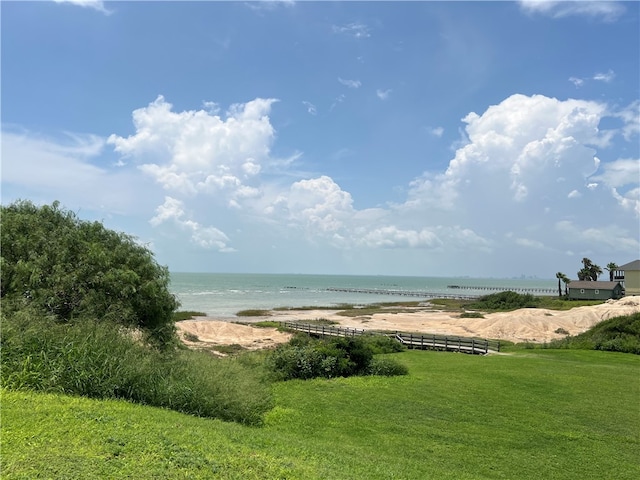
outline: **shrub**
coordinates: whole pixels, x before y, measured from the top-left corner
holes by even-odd
[[[408,375],[408,368],[404,365],[388,357],[374,357],[367,368],[367,375],[392,376]]]
[[[504,311],[513,310],[521,308],[531,308],[535,307],[540,303],[540,299],[530,294],[521,294],[511,291],[505,291],[480,297],[477,301],[470,303],[468,307],[475,310],[494,311]]]
[[[254,365],[250,368],[241,362],[215,358],[209,354],[187,350],[163,351],[150,347],[137,340],[134,331],[108,321],[85,321],[63,323],[25,311],[10,315],[2,314],[1,327],[2,368],[0,372],[0,385],[5,388],[53,392],[97,398],[120,398],[143,404],[173,409],[190,414],[250,424],[260,423],[262,414],[272,407],[272,397],[262,371]]]
[[[587,331],[575,336],[569,336],[564,339],[551,342],[551,347],[556,348],[585,349],[592,349],[636,354],[640,354],[640,313],[635,313],[631,315],[615,317],[601,322],[597,324]]]
[[[394,339],[386,335],[364,335],[360,337],[365,341],[367,345],[372,351],[374,355],[394,353],[401,352],[406,350],[406,346]]]
[[[178,304],[176,298],[168,291],[169,275],[168,269],[156,263],[150,250],[136,242],[133,237],[106,229],[100,222],[80,221],[74,213],[61,209],[58,202],[38,207],[27,201],[19,201],[11,205],[1,207],[0,239],[2,247],[1,255],[0,292],[5,310],[15,311],[27,307],[64,321],[85,318],[116,322],[145,329],[158,344],[165,345],[175,340],[175,329],[172,315]]]
[[[269,356],[267,362],[279,380],[343,377],[372,374],[371,366],[374,359],[374,348],[384,352],[390,348],[386,341],[382,341],[379,345],[372,341],[372,337],[340,337],[329,340],[316,340],[306,335],[296,335],[286,344],[278,346]],[[381,365],[375,367],[374,371],[384,371],[388,372],[401,371],[401,367]]]

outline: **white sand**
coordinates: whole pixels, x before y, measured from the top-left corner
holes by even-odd
[[[322,318],[339,322],[340,326],[362,329],[445,334],[507,340],[515,342],[543,342],[563,338],[565,334],[555,332],[561,329],[572,335],[584,332],[601,321],[617,316],[640,312],[640,296],[630,296],[616,301],[612,300],[600,305],[584,307],[577,307],[567,311],[559,311],[543,309],[522,309],[511,312],[486,314],[484,318],[460,318],[457,313],[418,309],[410,313],[378,313],[371,316],[347,317],[337,315],[338,310],[280,311],[273,311],[267,319],[275,321],[310,320]],[[180,332],[187,332],[197,335],[201,342],[184,342],[190,345],[216,344],[221,345],[238,344],[251,349],[270,347],[278,343],[285,342],[291,337],[274,329],[265,329],[231,323],[206,317],[176,323]],[[247,321],[265,320],[253,318]]]

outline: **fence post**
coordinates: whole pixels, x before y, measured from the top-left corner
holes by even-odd
[[[472,354],[475,354],[475,339],[472,338]]]

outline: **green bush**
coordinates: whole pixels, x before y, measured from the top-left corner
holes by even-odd
[[[16,311],[26,307],[64,321],[82,318],[116,322],[145,329],[158,344],[165,345],[175,340],[175,328],[172,315],[178,304],[176,298],[168,291],[169,271],[155,262],[152,252],[128,235],[108,230],[100,222],[80,221],[74,213],[61,209],[58,202],[38,207],[28,201],[19,201],[8,206],[1,206],[0,240],[2,247],[0,259],[0,293],[5,311]]]
[[[511,291],[505,291],[480,297],[479,299],[469,304],[467,307],[474,310],[493,311],[507,311],[522,308],[534,308],[540,303],[540,299],[530,294],[521,294]]]
[[[378,337],[372,342],[373,337],[340,337],[328,340],[316,340],[306,335],[296,335],[286,344],[278,346],[274,351],[270,353],[267,362],[279,380],[345,377],[356,375],[379,374],[387,375],[402,371],[401,367],[393,365],[391,361],[378,360],[374,361],[374,350],[383,351],[397,351],[396,346],[392,349],[387,341],[383,340],[377,343]],[[381,336],[378,338],[389,338]]]
[[[640,354],[640,313],[635,313],[631,315],[615,317],[601,322],[597,324],[587,331],[575,336],[570,336],[563,339],[551,342],[550,347],[555,348],[583,349],[613,351],[625,353]]]
[[[404,365],[388,357],[374,357],[367,368],[367,375],[390,376],[408,375],[408,368]]]
[[[360,337],[372,351],[374,355],[394,353],[405,351],[406,347],[395,339],[385,335],[374,334],[370,335],[363,335]]]
[[[8,389],[53,392],[97,398],[121,398],[139,403],[172,409],[191,414],[250,424],[260,423],[263,413],[272,407],[271,393],[261,370],[254,365],[250,368],[234,360],[218,359],[207,353],[186,350],[162,351],[143,344],[137,338],[136,331],[108,321],[88,321],[59,323],[52,318],[44,318],[26,311],[9,315],[1,314],[1,330],[2,368],[0,372],[0,385]]]

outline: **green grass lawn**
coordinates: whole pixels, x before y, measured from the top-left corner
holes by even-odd
[[[2,391],[1,444],[2,478],[116,478],[157,479],[208,478],[231,479],[539,479],[640,479],[640,356],[596,351],[552,350],[526,350],[511,354],[482,357],[451,353],[408,351],[393,356],[410,368],[408,377],[356,377],[348,379],[293,381],[275,384],[276,407],[266,415],[264,427],[247,427],[119,401],[100,401],[47,394]]]

